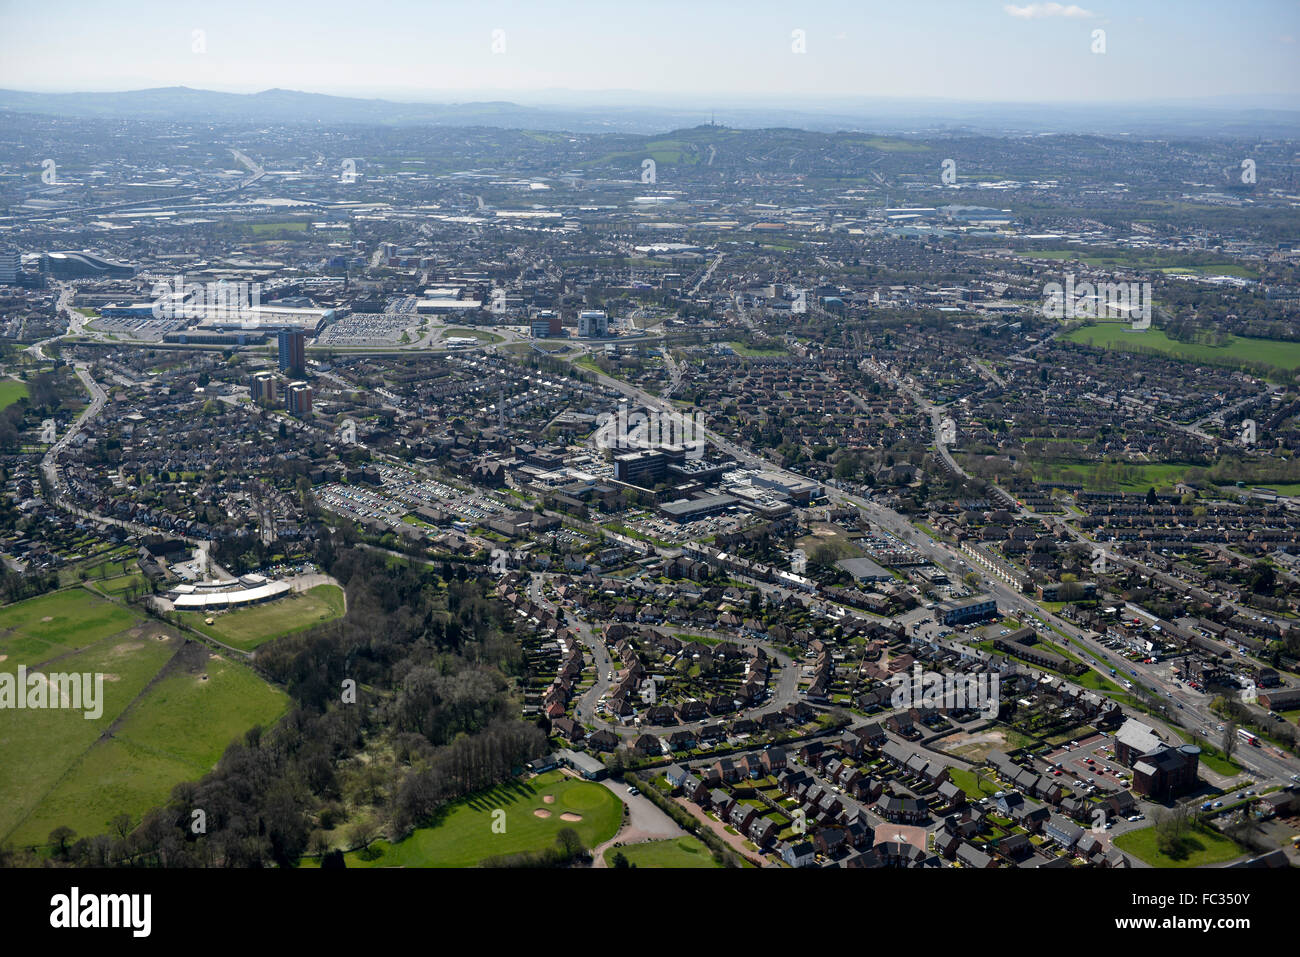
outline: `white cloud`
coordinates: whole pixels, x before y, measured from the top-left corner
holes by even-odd
[[[1055,2],[1040,3],[1035,2],[1019,7],[1009,4],[1004,6],[1004,10],[1008,15],[1023,19],[1033,19],[1053,17],[1060,17],[1078,19],[1095,19],[1097,14],[1073,4],[1065,5]]]

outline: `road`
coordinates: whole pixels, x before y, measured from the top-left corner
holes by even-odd
[[[834,487],[826,487],[827,499],[836,504],[851,504],[864,512],[873,523],[915,548],[932,562],[960,579],[971,569],[966,557],[956,547],[932,538],[913,527],[907,518],[877,503]],[[1109,678],[1108,656],[1101,646],[1092,641],[1088,633],[1042,608],[1028,596],[990,576],[983,580],[983,587],[997,598],[1000,610],[1044,621],[1090,654],[1083,656],[1086,663],[1102,676]],[[1293,756],[1277,755],[1272,748],[1246,748],[1251,754],[1243,754],[1239,748],[1235,758],[1254,775],[1285,782],[1293,774],[1300,772],[1300,762]],[[1146,675],[1146,682],[1175,705],[1168,717],[1168,722],[1179,723],[1178,717],[1185,717],[1192,727],[1213,727],[1218,721],[1208,709],[1209,699],[1193,700],[1185,692],[1177,701],[1166,696],[1176,691],[1154,676]],[[707,422],[703,431],[710,442],[742,464],[796,478],[803,477],[737,445],[708,427]],[[670,411],[670,403],[635,386],[597,373],[600,383],[635,400],[647,409]],[[935,409],[899,379],[894,380],[924,408]],[[1172,744],[1182,740],[1166,726],[1163,735]],[[1160,721],[1142,713],[1135,713],[1140,720],[1159,725]],[[1061,521],[1078,539],[1093,544],[1087,538]],[[1182,590],[1190,586],[1180,583]]]

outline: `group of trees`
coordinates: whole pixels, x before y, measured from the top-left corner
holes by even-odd
[[[59,860],[86,866],[289,866],[307,852],[323,854],[332,846],[365,847],[382,833],[398,839],[415,826],[433,821],[447,802],[506,779],[547,747],[542,730],[520,719],[508,678],[522,672],[526,662],[503,605],[490,596],[482,580],[443,580],[434,568],[327,540],[316,559],[346,586],[348,615],[263,647],[254,665],[288,690],[295,706],[273,729],[254,728],[227,749],[215,769],[201,780],[178,785],[165,805],[147,812],[139,823],[127,817],[115,823],[114,833],[79,838],[64,828],[50,836]],[[585,850],[563,842],[543,863],[569,862]]]

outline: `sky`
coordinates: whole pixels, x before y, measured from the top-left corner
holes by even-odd
[[[734,102],[824,102],[875,97],[990,102],[1108,102],[1231,97],[1245,106],[1300,106],[1300,0],[1083,0],[1077,3],[980,0],[514,0],[315,0],[195,2],[189,0],[0,0],[0,88],[36,91],[113,91],[173,86],[245,92],[274,88],[434,102],[507,99],[522,103],[578,103],[621,91],[628,102],[663,104],[707,96]]]

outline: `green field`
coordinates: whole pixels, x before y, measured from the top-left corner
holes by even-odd
[[[1114,843],[1120,849],[1137,857],[1154,867],[1172,868],[1205,867],[1229,861],[1243,853],[1243,849],[1226,837],[1207,830],[1194,830],[1187,838],[1186,845],[1188,852],[1184,857],[1170,858],[1158,849],[1155,827],[1147,827],[1116,836]]]
[[[125,608],[94,596],[82,588],[76,587],[54,592],[0,608],[0,654],[6,655],[3,665],[11,669],[20,664],[31,665],[87,647],[138,622],[140,617]]]
[[[1210,364],[1231,365],[1241,362],[1255,363],[1289,371],[1300,369],[1300,343],[1256,338],[1231,337],[1224,347],[1173,341],[1156,328],[1134,332],[1127,323],[1116,322],[1081,326],[1064,336],[1063,340],[1116,351],[1153,351],[1188,360]]]
[[[127,812],[137,821],[144,811],[166,799],[177,782],[196,779],[209,770],[227,744],[254,724],[272,722],[287,709],[287,698],[241,666],[211,657],[206,646],[181,639],[169,630],[79,586],[0,608],[0,671],[15,673],[21,663],[50,672],[102,674],[102,712],[96,719],[75,708],[7,711],[0,725],[0,842],[24,846],[43,844],[54,827],[67,824],[83,837],[106,832],[114,816]]]
[[[228,745],[255,725],[271,725],[288,709],[288,698],[241,665],[213,656],[203,646],[190,646],[184,668],[179,660],[126,711],[112,736],[98,741],[78,761],[73,771],[44,795],[40,806],[11,836],[20,845],[43,842],[54,827],[67,824],[82,835],[107,832],[113,817],[125,811],[137,819],[144,810],[165,802],[176,782],[196,780],[211,770]]]
[[[1112,490],[1144,493],[1151,488],[1169,488],[1183,479],[1187,471],[1195,466],[1179,463],[1104,463],[1089,461],[1046,461],[1031,458],[1030,465],[1035,481],[1067,482],[1080,484],[1089,490]],[[1112,474],[1117,474],[1122,469],[1122,477],[1103,483],[1098,480],[1098,473],[1103,465]]]
[[[777,344],[766,346],[756,346],[737,341],[728,341],[724,344],[728,346],[739,356],[769,356],[784,355],[788,352],[783,345]]]
[[[589,850],[615,836],[622,821],[622,802],[603,785],[573,778],[556,771],[525,781],[517,779],[450,806],[435,826],[420,829],[398,844],[380,841],[371,846],[378,855],[368,861],[358,852],[346,854],[347,867],[470,867],[489,857],[541,850],[552,846],[560,829],[574,827]],[[494,833],[494,810],[504,810],[505,833]],[[565,813],[581,814],[581,821],[565,821],[560,816]],[[534,814],[538,809],[551,812],[545,819]],[[552,795],[554,803],[546,803],[543,795]]]
[[[997,793],[1000,789],[994,782],[993,771],[985,772],[983,780],[973,771],[960,768],[952,768],[949,772],[949,777],[953,784],[962,789],[969,799],[974,800]]]
[[[242,650],[250,650],[268,641],[307,629],[321,623],[341,617],[346,609],[343,591],[335,585],[320,585],[302,593],[297,593],[263,604],[237,610],[211,613],[183,612],[180,617],[186,625],[227,645]],[[213,625],[205,624],[208,617],[213,618]]]
[[[1079,261],[1095,268],[1127,269],[1132,268],[1157,270],[1166,274],[1183,274],[1232,276],[1242,278],[1258,278],[1257,272],[1236,262],[1226,260],[1207,264],[1192,264],[1167,254],[1126,251],[1116,255],[1099,255],[1096,251],[1079,248],[1028,250],[1022,254],[1032,258]]]
[[[629,862],[639,868],[676,868],[691,869],[720,867],[707,847],[695,837],[685,836],[676,839],[655,841],[607,849],[604,854],[605,863],[612,868],[614,855],[621,852]]]
[[[250,228],[254,236],[259,236],[269,234],[277,234],[283,231],[305,231],[308,227],[308,223],[304,221],[285,221],[283,222],[252,224]]]
[[[11,380],[0,380],[0,409],[6,408],[21,399],[29,396],[28,386],[23,382]]]
[[[123,595],[133,586],[145,587],[147,583],[145,576],[138,574],[133,575],[130,574],[88,583],[97,591],[110,597],[119,597]]]
[[[504,341],[504,337],[484,330],[457,327],[444,329],[442,340],[451,337],[471,337],[483,343],[498,343]]]

